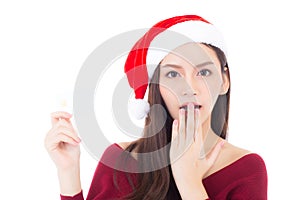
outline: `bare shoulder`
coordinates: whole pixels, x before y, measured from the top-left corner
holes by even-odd
[[[251,153],[251,151],[241,148],[229,143],[230,142],[226,142],[223,147],[221,151],[214,164],[205,175],[205,177],[204,178],[216,172],[229,165],[233,163],[244,156]]]
[[[124,150],[131,144],[133,143],[131,142],[118,142],[120,143],[116,143]],[[132,154],[132,157],[137,160],[137,154]],[[136,152],[134,149],[132,152]]]
[[[127,148],[131,143],[132,142],[121,142],[117,143],[123,150]]]
[[[224,146],[222,152],[223,150],[223,157],[229,161],[229,162],[231,161],[235,162],[234,161],[246,155],[251,153],[252,152],[248,150],[234,145],[228,142],[226,142]]]

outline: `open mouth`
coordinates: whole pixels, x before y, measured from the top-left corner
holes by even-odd
[[[179,108],[181,109],[185,109],[183,110],[187,111],[187,105],[184,105]],[[200,105],[194,105],[194,109],[199,109],[203,106]]]

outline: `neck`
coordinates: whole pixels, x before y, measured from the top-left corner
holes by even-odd
[[[204,149],[204,151],[207,155],[219,141],[222,140],[221,137],[220,137],[212,130],[211,125],[211,117],[207,117],[209,118],[203,122],[201,127],[200,125],[198,131],[199,134],[202,130],[202,138]]]

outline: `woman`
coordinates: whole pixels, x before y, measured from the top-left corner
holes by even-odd
[[[125,65],[125,71],[130,85],[134,90],[136,99],[130,109],[139,118],[146,116],[143,137],[133,142],[127,142],[111,145],[104,153],[96,169],[87,199],[267,199],[267,174],[264,162],[260,156],[226,142],[229,110],[230,90],[230,79],[229,70],[226,58],[226,49],[221,37],[212,24],[197,15],[186,15],[173,17],[162,21],[153,26],[134,46],[128,56]],[[56,112],[51,115],[53,127],[48,133],[45,140],[45,146],[57,167],[61,191],[61,199],[83,200],[83,196],[80,184],[79,169],[79,145],[80,141],[70,122],[71,115],[64,112]],[[158,47],[154,45],[167,40],[172,41],[168,47],[157,53],[151,50]],[[149,88],[148,103],[143,100],[145,93]],[[182,34],[193,40],[181,39]]]

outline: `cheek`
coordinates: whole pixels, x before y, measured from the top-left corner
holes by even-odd
[[[205,92],[207,96],[206,98],[210,100],[213,105],[214,103],[219,95],[220,95],[221,85],[221,81],[217,79],[218,80],[214,79],[208,79],[206,82],[206,89],[205,87],[206,92]]]
[[[176,112],[178,112],[177,106],[178,108],[178,106],[176,102],[177,102],[177,98],[175,94],[168,89],[164,87],[160,86],[160,92],[163,99],[166,105],[169,112],[174,119],[176,115]]]
[[[168,89],[166,87],[160,86],[160,92],[163,99],[166,105],[169,105],[173,103],[171,102],[174,102],[175,95]]]

